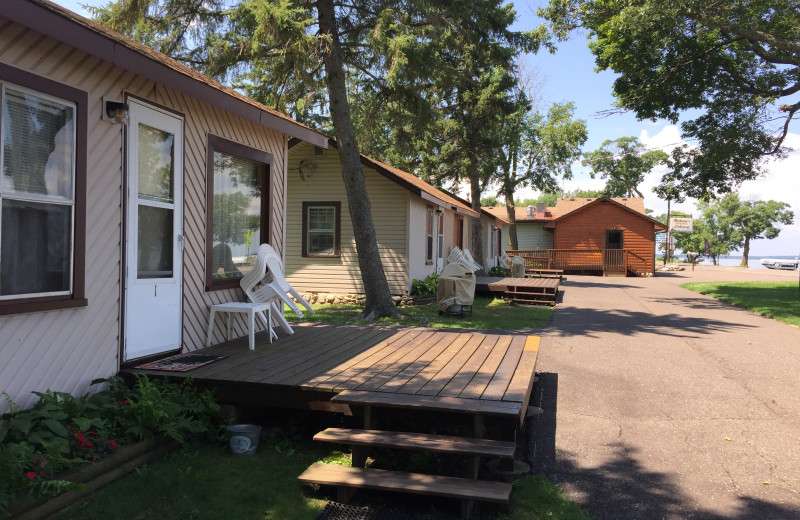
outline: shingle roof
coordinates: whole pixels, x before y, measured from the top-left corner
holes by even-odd
[[[148,78],[171,87],[235,113],[246,106],[262,115],[257,118],[248,113],[249,119],[258,119],[259,123],[300,138],[321,146],[326,146],[326,138],[320,133],[282,113],[255,101],[240,93],[157,51],[47,0],[1,0],[0,5],[0,15],[65,42],[93,55]]]
[[[596,203],[603,201],[607,201],[617,205],[634,214],[641,218],[649,221],[654,225],[654,229],[660,231],[667,230],[665,225],[648,216],[644,210],[643,198],[614,198],[603,197],[599,198],[573,199],[559,199],[556,208],[562,207],[561,201],[567,201],[566,207],[571,208],[569,212],[559,213],[556,220],[559,220],[564,217]]]
[[[518,222],[545,222],[553,220],[556,216],[554,211],[556,209],[551,207],[546,208],[545,215],[543,216],[537,213],[533,218],[529,216],[526,207],[515,207],[515,220]],[[498,205],[496,206],[484,207],[481,209],[495,216],[507,222],[507,210],[505,205]]]
[[[372,168],[391,180],[420,195],[424,193],[446,205],[450,205],[453,210],[475,217],[479,215],[469,205],[447,193],[423,181],[414,175],[375,159],[364,154],[361,154],[361,163]],[[338,150],[338,146],[335,140],[329,138],[329,145]],[[289,143],[290,150],[300,142],[293,138]]]
[[[557,217],[562,216],[599,199],[597,198],[559,198],[555,208]],[[643,198],[616,198],[608,198],[641,214],[646,214]]]
[[[468,205],[459,201],[447,193],[423,181],[414,175],[365,155],[361,154],[362,162],[370,166],[379,171],[393,175],[425,193],[450,205],[455,209],[458,208],[463,213],[471,214],[472,216],[477,217],[477,213]]]

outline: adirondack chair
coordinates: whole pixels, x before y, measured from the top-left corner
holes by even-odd
[[[511,269],[512,259],[505,250],[502,250],[499,259],[499,263],[506,269]]]

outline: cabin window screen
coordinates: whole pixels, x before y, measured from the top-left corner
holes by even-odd
[[[269,241],[268,203],[269,197],[269,161],[271,156],[264,152],[214,136],[209,137],[208,161],[211,168],[209,174],[209,207],[210,251],[207,251],[208,258],[207,289],[218,289],[238,286],[240,279],[253,268],[259,246]]]
[[[426,255],[425,257],[426,265],[430,265],[433,263],[434,229],[434,207],[428,207],[426,213]]]
[[[317,202],[305,201],[303,205],[303,242],[302,255],[308,257],[339,257],[341,253],[340,239],[341,227],[341,203],[337,201],[325,202]]]
[[[75,287],[76,182],[78,150],[76,101],[53,96],[39,91],[0,81],[0,129],[2,176],[0,183],[0,301],[25,299],[72,298]],[[45,310],[76,305],[53,305],[25,310]],[[81,98],[80,93],[65,87],[70,97]],[[82,272],[79,285],[77,297],[83,298]],[[43,80],[45,86],[53,83]],[[80,172],[85,175],[85,165]]]

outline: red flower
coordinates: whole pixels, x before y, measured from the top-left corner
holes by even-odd
[[[47,473],[46,471],[42,469],[40,472],[40,474],[42,477],[46,477]]]
[[[116,451],[118,447],[117,444],[118,443],[114,440],[112,439],[108,441],[108,446],[114,451]]]
[[[36,473],[32,471],[28,471],[30,472],[27,472],[27,478],[30,479],[35,479],[37,475],[36,474]]]

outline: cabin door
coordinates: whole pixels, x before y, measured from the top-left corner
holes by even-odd
[[[127,178],[126,253],[124,333],[124,361],[181,349],[182,311],[183,204],[183,122],[181,118],[135,100],[130,100],[130,120],[127,133]]]

